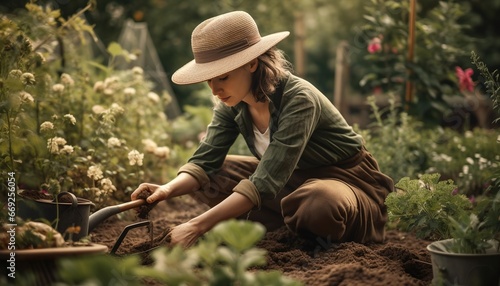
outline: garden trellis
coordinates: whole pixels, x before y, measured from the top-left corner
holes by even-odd
[[[116,64],[116,69],[129,69],[135,66],[141,67],[150,80],[156,85],[155,88],[161,91],[167,91],[171,96],[172,100],[166,108],[166,113],[169,118],[174,118],[180,115],[180,110],[166,74],[164,70],[149,32],[146,22],[136,22],[130,19],[125,22],[125,23],[118,40],[118,42],[122,48],[130,52],[139,51],[136,60],[128,62],[121,58]]]

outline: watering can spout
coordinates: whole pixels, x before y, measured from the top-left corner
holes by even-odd
[[[123,203],[118,205],[110,206],[103,208],[95,212],[89,216],[89,220],[88,231],[89,233],[99,224],[103,221],[111,216],[130,209],[138,207],[146,203],[145,199],[141,199]]]

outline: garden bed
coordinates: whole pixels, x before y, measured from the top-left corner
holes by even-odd
[[[428,241],[421,240],[412,235],[392,230],[387,231],[387,239],[385,243],[365,245],[353,242],[337,244],[333,244],[327,241],[306,241],[293,236],[285,227],[272,232],[268,232],[257,246],[268,251],[267,264],[262,270],[280,270],[287,276],[301,281],[306,285],[430,285],[432,278],[432,269],[430,263],[430,256],[426,249]],[[151,212],[149,218],[153,223],[154,237],[161,236],[166,228],[179,224],[203,212],[207,208],[198,204],[189,198],[183,197],[167,202],[161,202]],[[124,228],[128,225],[139,221],[133,211],[129,211],[122,214],[121,220],[116,216],[109,218],[93,230],[91,234],[92,242],[106,245],[111,249]],[[137,252],[138,246],[143,246],[149,236],[146,227],[130,230],[115,254],[126,255]],[[152,281],[147,282],[151,285],[155,285]]]

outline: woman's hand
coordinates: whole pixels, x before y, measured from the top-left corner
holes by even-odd
[[[148,183],[144,183],[140,184],[137,188],[131,195],[131,200],[136,200],[141,192],[145,191],[149,191],[149,193],[153,193],[147,198],[147,203],[151,204],[152,203],[178,196],[187,194],[199,189],[200,186],[197,180],[192,176],[186,173],[181,173],[175,178],[171,181],[164,185],[160,185]]]
[[[187,248],[193,245],[197,240],[204,232],[194,223],[191,221],[187,222],[179,225],[173,228],[170,233],[171,240],[171,244],[175,245],[179,245]]]
[[[218,223],[228,219],[235,218],[251,210],[254,206],[252,202],[247,197],[236,192],[234,192],[226,198],[222,202],[196,217],[187,222],[173,228],[171,232],[171,244],[178,244],[187,247],[192,246],[199,237],[214,227]]]
[[[163,200],[167,199],[168,197],[168,191],[169,187],[166,185],[160,185],[147,183],[143,183],[139,185],[139,186],[131,195],[131,200],[135,200],[138,198],[139,194],[145,191],[150,191],[148,192],[152,193],[146,200],[149,204]]]

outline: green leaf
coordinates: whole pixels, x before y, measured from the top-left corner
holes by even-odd
[[[265,229],[263,225],[253,222],[232,219],[222,224],[218,224],[213,230],[214,234],[218,235],[222,240],[224,242],[238,251],[241,252],[252,247],[262,238],[265,233]]]
[[[122,48],[117,42],[111,42],[108,46],[107,51],[114,57],[119,56],[124,54],[124,50]]]

